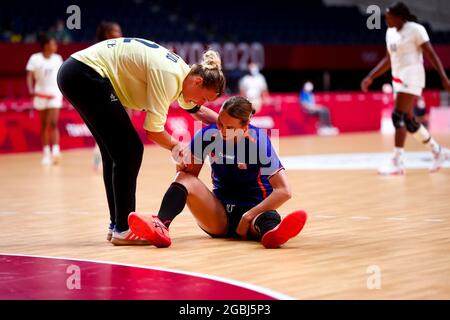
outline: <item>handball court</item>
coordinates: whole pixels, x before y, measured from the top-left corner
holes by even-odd
[[[106,298],[143,298],[141,290],[151,290],[155,299],[188,299],[205,298],[201,293],[206,284],[181,279],[179,274],[163,275],[165,269],[220,279],[266,290],[258,296],[242,290],[217,297],[228,299],[292,298],[299,299],[450,299],[450,168],[431,175],[426,169],[409,169],[404,177],[379,177],[375,170],[287,170],[294,197],[279,210],[282,215],[301,208],[310,215],[303,232],[279,249],[264,249],[260,243],[234,240],[212,239],[199,228],[187,208],[171,225],[172,246],[166,250],[151,246],[131,247],[115,247],[106,241],[108,214],[101,174],[92,170],[92,149],[64,151],[60,166],[44,167],[40,165],[40,153],[0,155],[0,281],[4,300],[6,287],[14,291],[31,290],[49,291],[53,282],[33,283],[33,278],[43,275],[42,259],[32,264],[27,258],[13,259],[17,255],[72,258],[81,271],[81,284],[88,289],[85,279],[102,278],[107,287],[99,288],[109,293]],[[302,155],[390,152],[393,142],[392,136],[383,136],[377,133],[339,135],[335,137],[302,136],[280,139],[280,157]],[[168,151],[147,145],[138,182],[137,211],[156,214],[161,200],[175,173]],[[49,273],[54,280],[60,277],[64,285],[69,275],[62,260],[55,260],[55,266]],[[111,262],[119,265],[105,269],[105,263],[94,273],[89,261]],[[406,151],[425,151],[419,143],[408,137]],[[133,274],[121,269],[120,264],[147,267]],[[205,165],[200,177],[210,187],[209,168]],[[436,135],[437,139],[445,146],[450,147],[450,135]],[[379,286],[369,290],[375,269]],[[150,276],[143,271],[151,267],[159,272]],[[40,298],[30,293],[10,297]],[[105,298],[97,295],[82,295],[77,298]],[[216,292],[227,292],[223,282]],[[56,299],[68,297],[54,292]],[[130,292],[128,296],[117,293]],[[273,293],[263,297],[264,292]]]

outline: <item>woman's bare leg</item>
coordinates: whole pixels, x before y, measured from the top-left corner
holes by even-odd
[[[44,110],[39,110],[39,115],[41,127],[40,133],[42,145],[44,146],[48,146],[49,144],[49,115],[48,117],[49,111],[50,110],[46,109]]]
[[[49,114],[49,118],[50,136],[52,145],[59,145],[60,136],[59,135],[58,121],[60,110],[56,108],[53,108],[48,110]]]
[[[411,119],[413,116],[413,109],[414,103],[416,96],[410,94],[399,92],[396,97],[395,102],[395,112],[398,114],[404,114]],[[398,128],[396,128],[395,133],[395,148],[404,148],[405,141],[406,139],[407,131],[405,126]]]
[[[185,186],[188,192],[187,201],[187,205],[196,219],[200,227],[207,232],[214,235],[221,235],[227,233],[228,223],[228,219],[223,205],[198,177],[184,172],[178,172],[175,181]]]

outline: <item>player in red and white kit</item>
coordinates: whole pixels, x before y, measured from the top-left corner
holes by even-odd
[[[430,168],[431,172],[439,170],[445,160],[449,159],[450,152],[435,141],[426,128],[415,119],[413,111],[415,100],[420,97],[425,86],[425,71],[423,63],[423,52],[439,73],[444,88],[450,92],[450,82],[439,58],[436,54],[431,44],[426,29],[416,22],[417,18],[411,14],[407,6],[400,2],[388,8],[385,15],[388,28],[386,36],[387,51],[386,55],[361,83],[362,90],[366,91],[373,81],[391,68],[392,72],[392,81],[395,97],[395,109],[392,115],[393,124],[396,129],[394,154],[391,162],[387,165],[380,168],[379,173],[384,175],[401,174],[405,173],[403,160],[404,146],[407,132],[411,133],[416,139],[428,147],[433,155],[433,162]]]
[[[43,147],[43,152],[42,165],[49,165],[58,163],[60,159],[59,135],[58,122],[59,112],[62,106],[62,95],[57,84],[57,74],[59,69],[63,62],[62,57],[57,53],[57,44],[55,39],[42,35],[40,41],[42,51],[31,55],[26,66],[27,74],[27,84],[30,95],[33,96],[33,105],[35,109],[39,111],[41,127],[41,139]]]

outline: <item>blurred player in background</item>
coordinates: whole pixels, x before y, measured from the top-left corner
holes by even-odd
[[[122,37],[122,30],[120,25],[116,22],[113,22],[103,21],[97,26],[96,33],[96,40],[99,42],[110,39],[118,38]]]
[[[239,82],[240,95],[244,97],[250,101],[256,113],[260,112],[263,103],[267,103],[269,99],[269,95],[267,83],[265,77],[260,72],[258,65],[254,63],[250,63],[248,68],[249,70],[249,74],[245,75]]]
[[[423,26],[417,23],[417,19],[405,4],[400,2],[393,5],[386,10],[385,16],[388,27],[386,34],[387,54],[360,84],[362,89],[365,93],[373,81],[391,68],[392,72],[392,80],[395,97],[395,109],[392,118],[395,129],[395,145],[393,157],[389,164],[380,168],[379,173],[385,175],[405,174],[403,161],[404,147],[407,132],[411,133],[417,140],[427,146],[433,154],[433,162],[430,168],[430,173],[439,170],[445,160],[449,158],[449,151],[438,144],[423,125],[418,123],[413,113],[413,107],[416,98],[421,96],[425,83],[425,71],[423,63],[423,51],[439,74],[444,88],[450,92],[450,82],[441,63],[432,46],[426,30]]]
[[[97,42],[99,42],[110,39],[118,38],[122,37],[122,30],[120,26],[117,22],[102,21],[97,27],[96,32],[96,38]],[[94,170],[100,172],[102,169],[102,165],[101,152],[97,143],[94,148],[93,163]],[[133,114],[133,110],[125,108],[130,118],[132,118]]]
[[[57,84],[57,76],[58,70],[63,62],[62,58],[57,52],[58,47],[55,39],[41,33],[39,41],[42,51],[31,55],[26,66],[27,74],[27,84],[29,93],[33,98],[33,106],[39,113],[41,128],[41,139],[43,147],[43,157],[41,163],[47,166],[53,164],[57,164],[60,160],[61,155],[60,151],[58,122],[59,114],[62,104],[62,95]]]
[[[129,224],[134,233],[148,240],[157,247],[168,247],[171,243],[168,228],[175,217],[182,212],[187,204],[201,229],[214,238],[240,238],[260,241],[267,248],[278,248],[301,231],[306,221],[307,215],[302,211],[293,212],[282,219],[276,210],[291,198],[291,189],[284,169],[266,133],[262,130],[249,124],[253,111],[251,103],[243,97],[230,97],[222,106],[217,122],[198,131],[190,143],[191,157],[187,158],[186,166],[178,166],[179,171],[163,198],[158,216],[148,216],[132,212],[129,217]],[[212,174],[213,192],[198,178],[198,176],[207,157],[210,158]]]
[[[329,110],[326,106],[320,105],[316,103],[315,96],[313,92],[314,86],[312,82],[308,81],[304,83],[304,84],[299,96],[299,102],[301,106],[303,111],[308,114],[315,115],[319,115],[319,126],[316,132],[320,135],[337,135],[339,132],[338,128],[334,127],[331,122],[331,119]]]
[[[103,176],[110,215],[110,222],[107,239],[115,245],[125,245],[146,244],[147,242],[133,234],[129,229],[127,218],[130,212],[135,211],[136,201],[136,185],[144,150],[143,144],[124,107],[146,112],[146,116],[143,126],[149,139],[162,147],[171,151],[174,159],[178,158],[185,146],[169,134],[164,127],[166,122],[170,104],[175,100],[196,119],[208,123],[216,123],[217,113],[203,106],[204,103],[216,100],[225,91],[225,79],[221,66],[221,59],[217,52],[210,50],[204,54],[201,63],[190,66],[179,57],[165,48],[151,41],[138,38],[118,38],[103,41],[73,54],[61,67],[58,74],[58,84],[63,94],[80,114],[93,135],[100,148],[103,164]]]

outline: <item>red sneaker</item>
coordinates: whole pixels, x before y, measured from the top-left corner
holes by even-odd
[[[265,248],[277,248],[288,241],[290,239],[298,235],[303,228],[306,222],[307,218],[307,214],[303,211],[295,211],[284,218],[277,227],[269,231],[262,237],[261,242]]]
[[[136,235],[149,241],[149,242],[157,247],[168,247],[171,245],[171,241],[167,227],[161,222],[157,216],[147,216],[135,212],[131,212],[128,218],[128,223],[130,228]]]

